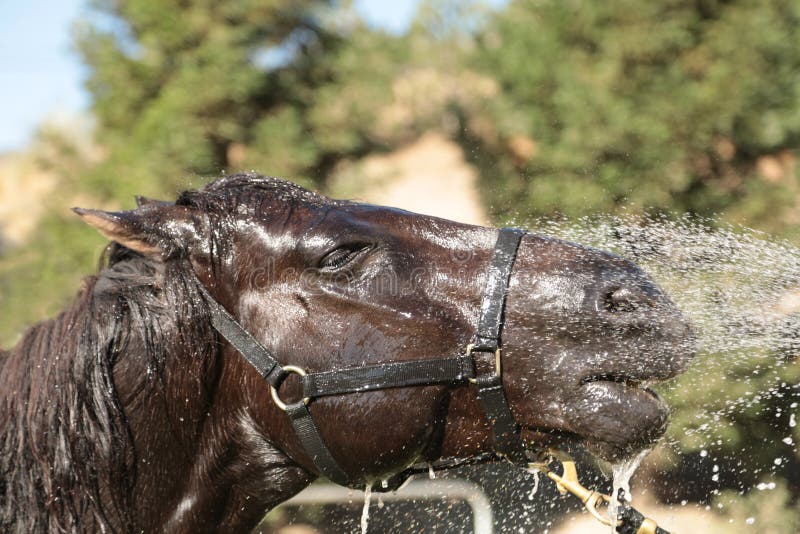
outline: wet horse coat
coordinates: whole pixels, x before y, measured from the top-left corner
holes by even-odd
[[[200,191],[183,193],[175,203],[149,203],[131,212],[80,211],[83,218],[113,240],[104,269],[87,283],[74,303],[56,319],[34,326],[0,363],[0,530],[15,532],[43,530],[249,531],[268,509],[295,494],[318,475],[283,414],[272,401],[262,378],[213,329],[199,283],[283,363],[319,371],[456,354],[469,342],[476,325],[484,274],[498,232],[387,208],[328,199],[283,181],[250,174],[219,179]],[[522,239],[509,290],[504,330],[504,389],[526,440],[549,440],[538,429],[550,429],[558,439],[577,439],[607,458],[623,457],[662,435],[666,422],[666,406],[640,383],[668,378],[683,370],[693,351],[692,332],[668,298],[634,265],[613,255],[541,236],[529,235]],[[491,449],[491,432],[471,389],[437,385],[325,397],[311,406],[326,444],[352,480],[371,480],[388,477],[413,461],[480,454]],[[289,379],[280,395],[294,399],[299,387]]]

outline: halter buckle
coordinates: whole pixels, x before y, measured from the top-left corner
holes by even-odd
[[[495,359],[495,372],[497,376],[501,376],[501,350],[499,347],[494,351]],[[476,345],[473,343],[469,343],[466,348],[466,356],[471,356],[473,352]],[[469,382],[474,384],[478,382],[476,378],[468,378]]]
[[[305,370],[297,366],[289,365],[281,367],[285,374],[275,386],[270,383],[270,394],[276,406],[284,412],[287,410],[287,404],[280,399],[277,389],[288,376],[290,374],[296,374],[301,377],[305,377],[307,373]],[[308,405],[311,399],[310,397],[303,397],[302,402],[306,405]]]

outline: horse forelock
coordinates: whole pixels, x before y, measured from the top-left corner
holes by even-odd
[[[334,200],[283,179],[263,176],[253,173],[245,173],[228,176],[215,180],[199,190],[184,191],[179,196],[175,204],[195,207],[207,212],[230,215],[240,213],[244,210],[252,213],[291,210],[303,205],[316,207],[340,205],[347,201]]]
[[[14,349],[0,355],[0,532],[64,531],[91,530],[90,524],[103,531],[132,531],[131,505],[136,453],[130,428],[114,384],[113,367],[120,357],[146,358],[148,369],[155,370],[151,379],[158,380],[168,355],[174,356],[175,346],[187,347],[186,340],[201,341],[198,357],[208,357],[213,343],[201,343],[214,337],[206,320],[177,320],[209,314],[185,265],[177,261],[166,264],[150,260],[116,244],[108,250],[106,267],[95,277],[88,278],[80,294],[65,312],[28,330]],[[142,353],[130,354],[128,349],[135,346]]]

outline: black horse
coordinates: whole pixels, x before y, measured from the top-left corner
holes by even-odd
[[[174,203],[145,202],[136,210],[118,213],[78,210],[85,220],[111,239],[104,268],[86,282],[77,299],[60,316],[32,327],[14,349],[0,355],[0,532],[81,531],[146,532],[249,531],[268,510],[306,486],[319,475],[284,414],[271,399],[263,377],[211,326],[209,294],[283,363],[320,371],[459,354],[475,332],[486,270],[498,231],[371,205],[329,199],[284,181],[252,175],[236,175],[215,181],[202,190],[182,193]],[[524,440],[542,443],[577,440],[607,459],[624,457],[662,436],[667,420],[667,406],[642,383],[670,378],[684,369],[693,351],[692,332],[668,298],[634,264],[613,255],[535,234],[521,240],[508,292],[503,335],[503,388]],[[309,406],[326,446],[350,479],[368,481],[387,478],[415,461],[480,455],[491,449],[491,431],[471,386],[430,385],[325,397]],[[286,397],[297,384],[287,384]]]

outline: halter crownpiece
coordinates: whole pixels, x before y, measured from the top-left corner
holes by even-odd
[[[209,305],[212,325],[267,381],[273,401],[288,417],[306,453],[322,475],[341,486],[354,486],[355,482],[343,470],[326,446],[309,410],[309,405],[317,398],[384,389],[415,386],[474,384],[493,434],[493,452],[471,459],[444,460],[440,465],[452,467],[502,458],[522,467],[531,466],[539,468],[558,484],[559,488],[579,496],[593,515],[602,521],[595,507],[602,498],[611,499],[583,488],[567,471],[576,469],[564,460],[564,474],[560,477],[547,467],[548,463],[531,463],[549,455],[542,449],[526,447],[520,436],[520,429],[508,404],[502,382],[502,364],[501,337],[507,292],[519,245],[526,232],[515,228],[501,228],[499,232],[490,263],[476,332],[463,354],[440,358],[387,363],[340,370],[309,373],[300,367],[280,364],[274,356],[236,321],[233,316],[218,303],[198,280],[198,287]],[[624,534],[669,534],[630,507],[623,505],[617,530]],[[291,373],[301,377],[303,393],[299,401],[288,403],[280,399],[279,387]],[[396,483],[381,489],[394,489],[408,477],[422,470],[415,465],[392,477]],[[485,373],[479,360],[484,352],[493,356],[493,366]],[[581,496],[589,494],[601,496],[587,500]]]

